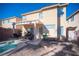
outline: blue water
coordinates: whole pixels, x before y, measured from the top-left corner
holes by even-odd
[[[4,45],[2,46],[0,46],[0,53],[1,53],[7,50],[12,48],[16,48],[16,44],[11,44],[14,42],[10,42],[8,43],[4,43]]]

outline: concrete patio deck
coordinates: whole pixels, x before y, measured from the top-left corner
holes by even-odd
[[[73,43],[69,42],[56,42],[58,41],[47,42],[39,40],[31,41],[26,40],[26,42],[24,39],[24,41],[18,44],[17,48],[10,52],[10,53],[4,55],[9,56],[59,56],[63,55],[61,56],[65,55],[63,56],[68,55],[79,55],[79,51],[78,53],[79,49],[79,47],[75,46]]]

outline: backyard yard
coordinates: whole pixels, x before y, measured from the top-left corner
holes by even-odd
[[[48,41],[39,41],[38,39],[37,41],[28,41],[26,42],[24,41],[19,44],[18,44],[18,47],[9,53],[8,54],[4,54],[4,55],[8,55],[8,56],[78,56],[79,55],[79,47],[75,44],[71,42],[58,42],[58,41],[49,41],[49,42]],[[38,43],[37,42],[38,42]],[[18,48],[19,47],[19,48]]]

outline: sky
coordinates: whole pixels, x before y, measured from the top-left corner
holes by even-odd
[[[14,16],[21,17],[21,14],[29,12],[40,9],[40,8],[51,5],[56,4],[54,3],[0,3],[0,19],[4,19],[7,18]],[[67,7],[67,14],[66,12],[67,16],[68,17],[74,12],[79,9],[79,3],[70,3]]]

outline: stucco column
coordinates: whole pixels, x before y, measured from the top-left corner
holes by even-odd
[[[25,32],[27,32],[25,28],[24,27],[23,25],[22,27],[22,36],[25,36]]]
[[[36,23],[34,23],[34,40],[40,39],[39,38],[39,30],[36,26]]]
[[[13,33],[15,33],[15,24],[16,26],[15,22],[12,23],[13,29]]]

